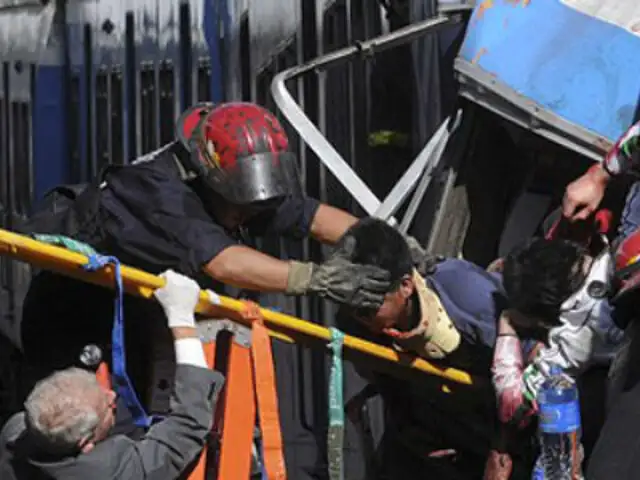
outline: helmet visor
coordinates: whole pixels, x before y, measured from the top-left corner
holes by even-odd
[[[216,168],[209,171],[208,180],[211,186],[228,201],[234,204],[243,205],[289,196],[297,196],[302,194],[302,190],[296,156],[290,152],[278,153],[262,153],[239,158],[234,165],[223,170]]]

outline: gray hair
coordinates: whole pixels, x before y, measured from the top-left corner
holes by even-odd
[[[25,420],[30,433],[52,453],[56,451],[68,451],[78,448],[80,442],[94,432],[100,421],[96,406],[101,391],[94,374],[78,368],[69,368],[55,373],[37,383],[25,402]]]

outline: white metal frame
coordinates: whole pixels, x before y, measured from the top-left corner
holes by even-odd
[[[437,32],[443,28],[458,24],[463,17],[453,9],[451,15],[441,15],[394,31],[389,33],[318,57],[305,64],[299,65],[278,73],[272,81],[271,92],[277,106],[303,140],[314,152],[323,164],[340,182],[369,215],[384,219],[395,225],[403,232],[407,231],[426,192],[433,173],[438,167],[449,138],[460,123],[462,113],[459,109],[453,116],[446,119],[422,150],[385,199],[381,202],[336,150],[296,102],[286,86],[286,82],[310,72],[319,72],[359,56],[371,56],[379,52],[407,43],[423,35]],[[417,185],[416,189],[403,219],[399,224],[393,216]],[[462,5],[460,9],[465,10],[470,9],[469,5]]]

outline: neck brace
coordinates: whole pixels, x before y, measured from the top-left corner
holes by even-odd
[[[427,359],[441,359],[458,348],[461,340],[460,334],[443,307],[437,295],[428,286],[420,274],[414,270],[413,275],[413,281],[416,293],[418,297],[420,310],[420,320],[417,327],[407,332],[401,332],[394,330],[387,332],[393,339],[397,349],[403,351],[409,351]]]

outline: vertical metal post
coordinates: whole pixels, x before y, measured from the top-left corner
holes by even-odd
[[[138,156],[139,134],[140,129],[138,101],[136,92],[138,84],[137,79],[136,56],[135,47],[134,16],[133,12],[129,11],[125,14],[125,70],[125,84],[127,112],[127,117],[126,121],[127,129],[127,147],[126,152],[127,162]]]
[[[84,167],[82,171],[83,180],[88,180],[94,176],[96,168],[94,152],[94,144],[93,140],[94,136],[94,101],[95,91],[94,86],[93,63],[92,38],[93,38],[91,25],[87,23],[83,28],[83,60],[84,66],[85,104],[84,106],[85,110],[84,121],[86,130],[85,133],[85,157]]]

